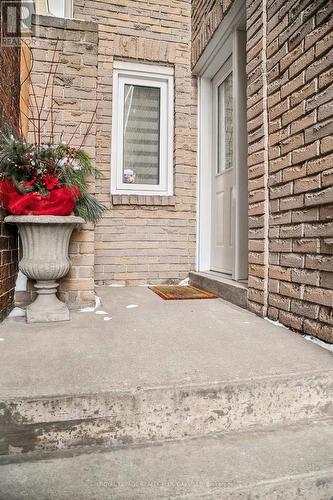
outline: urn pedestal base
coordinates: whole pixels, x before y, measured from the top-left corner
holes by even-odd
[[[38,295],[35,301],[28,306],[26,310],[26,319],[27,323],[59,322],[60,321],[69,321],[70,317],[69,309],[66,304],[57,298],[56,293],[58,287],[58,283],[54,281],[37,281],[34,285]]]
[[[58,286],[58,280],[65,276],[69,272],[71,264],[68,255],[69,242],[73,230],[85,222],[82,218],[73,216],[7,216],[4,221],[8,223],[15,223],[18,228],[22,243],[23,256],[19,264],[19,268],[28,278],[36,280],[35,287],[38,295],[35,301],[26,308],[26,322],[31,323],[43,323],[59,321],[68,321],[70,317],[69,310],[66,304],[58,299],[56,295]]]

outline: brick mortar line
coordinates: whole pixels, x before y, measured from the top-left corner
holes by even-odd
[[[268,310],[268,298],[269,290],[268,292],[269,276],[269,219],[270,215],[269,198],[269,189],[268,185],[269,177],[269,137],[268,104],[268,93],[267,70],[267,0],[263,0],[263,12],[262,16],[263,28],[263,38],[262,61],[263,93],[263,116],[264,150],[264,191],[265,195],[264,204],[264,279],[264,293],[263,316],[267,316]]]

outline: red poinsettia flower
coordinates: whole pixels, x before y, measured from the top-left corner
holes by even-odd
[[[43,177],[43,181],[46,188],[46,189],[50,191],[54,189],[59,186],[59,179],[53,176],[46,174]]]
[[[23,186],[24,188],[28,188],[34,185],[37,179],[35,178],[29,181],[24,183]]]

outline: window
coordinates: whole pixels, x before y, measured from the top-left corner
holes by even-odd
[[[233,85],[232,76],[232,71],[218,87],[218,157],[217,174],[227,170],[233,166],[233,98],[232,89]]]
[[[49,13],[57,17],[69,18],[73,17],[73,4],[72,0],[47,0]]]
[[[112,170],[112,183],[111,190],[112,194],[167,195],[172,195],[173,167],[173,69],[166,67],[161,67],[115,61],[114,66],[113,95]]]

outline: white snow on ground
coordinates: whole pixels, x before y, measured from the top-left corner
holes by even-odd
[[[0,341],[4,341],[5,339],[4,338],[0,338]]]
[[[101,301],[99,296],[97,295],[95,295],[95,306],[93,307],[89,307],[81,309],[80,312],[93,312],[97,315],[101,316],[105,316],[103,318],[104,321],[108,321],[112,319],[113,318],[109,316],[108,313],[103,310],[101,310],[97,309],[101,306]]]
[[[271,320],[270,318],[266,317],[264,319],[272,324],[276,326],[279,326],[285,329],[286,329],[290,330],[287,327],[278,321]]]
[[[17,317],[21,317],[25,316],[25,312],[22,308],[16,307],[11,311],[11,312],[8,317],[11,318]]]
[[[189,285],[189,278],[187,278],[183,280],[178,284],[181,286],[185,286]]]
[[[303,335],[303,338],[318,345],[323,348],[333,353],[333,344],[329,344],[317,338],[310,335]],[[278,321],[274,321],[266,317],[264,319],[277,326],[279,326],[288,330],[292,331],[284,325],[282,324]]]
[[[110,284],[107,286],[112,287],[123,287],[126,285],[118,284]]]
[[[126,308],[129,309],[140,307],[138,305],[134,304],[129,304],[131,305],[127,305]]]
[[[26,276],[20,271],[19,270],[16,281],[15,291],[26,291],[27,289],[27,276]]]
[[[96,308],[97,307],[88,307],[80,309],[80,311],[78,312],[85,313],[90,312],[94,312]]]
[[[304,338],[307,340],[312,342],[333,353],[333,344],[329,344],[317,338],[313,337],[309,335],[305,335]]]

